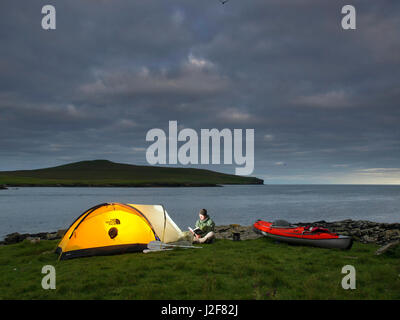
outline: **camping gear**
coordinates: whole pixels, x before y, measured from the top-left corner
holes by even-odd
[[[182,232],[169,216],[165,209],[162,205],[146,205],[111,203],[103,203],[88,210],[78,217],[68,229],[57,248],[56,253],[60,254],[60,259],[66,259],[98,255],[116,254],[130,252],[141,252],[146,249],[149,242],[157,240],[167,243],[176,241],[183,236]]]
[[[240,241],[240,233],[239,232],[235,232],[232,234],[233,240],[234,241]]]
[[[320,227],[312,227],[308,226],[304,227],[300,226],[292,225],[288,222],[284,220],[278,220],[273,223],[261,220],[257,220],[253,225],[253,230],[257,233],[269,237],[273,239],[296,244],[314,246],[326,248],[336,248],[348,250],[352,247],[353,240],[352,237],[340,235],[331,232],[327,229]]]
[[[152,241],[148,243],[147,248],[151,250],[159,250],[165,248],[201,248],[203,247],[198,247],[188,244],[187,245],[181,244],[169,244],[161,242],[156,240],[157,241]]]
[[[145,249],[144,248],[143,253],[151,253],[156,252],[169,251],[174,249],[172,248],[164,248],[162,249]]]

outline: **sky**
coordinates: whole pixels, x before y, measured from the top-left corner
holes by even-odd
[[[0,5],[0,171],[43,168],[83,160],[106,159],[117,162],[146,165],[146,151],[150,144],[146,139],[146,133],[153,128],[160,128],[167,132],[169,121],[177,121],[180,129],[255,129],[255,163],[252,175],[272,184],[344,183],[357,184],[400,184],[400,2],[395,0],[354,0],[350,1],[314,0],[230,0],[224,4],[217,0],[95,0],[43,1],[1,0]],[[56,9],[56,30],[42,30],[42,6],[52,4]],[[342,29],[342,6],[352,4],[356,10],[356,30]],[[191,166],[234,174],[236,165],[200,165]]]

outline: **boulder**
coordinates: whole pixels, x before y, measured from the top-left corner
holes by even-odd
[[[362,234],[360,229],[358,228],[353,228],[351,231],[351,233],[353,236],[360,237]]]
[[[47,233],[46,236],[46,240],[54,240],[59,238],[57,232],[53,232],[55,233]]]
[[[67,230],[63,229],[61,229],[57,231],[57,237],[60,238],[64,237],[65,234]]]
[[[25,240],[25,239],[32,242],[38,242],[41,240],[50,240],[61,239],[64,235],[66,231],[67,230],[58,230],[60,231],[50,233],[44,232],[32,234],[21,234],[17,232],[9,234],[4,238],[3,244],[7,245],[10,244],[14,244]]]
[[[254,232],[252,226],[243,226],[235,224],[234,224],[229,225],[217,226],[215,228],[216,238],[219,239],[227,239],[232,240],[233,238],[233,234],[235,233],[239,233],[240,235],[240,239],[243,240],[254,239],[262,237],[262,235],[260,235]]]
[[[366,243],[375,243],[377,240],[377,238],[372,236],[366,235],[365,235],[361,238],[361,242]]]
[[[49,233],[45,232],[39,232],[41,233],[31,234],[30,235],[30,236],[35,238],[39,238],[43,240],[46,240],[47,238],[47,234]]]
[[[389,229],[391,230],[386,230],[384,234],[384,238],[387,240],[393,240],[400,239],[400,230],[394,229]]]
[[[7,244],[14,244],[22,241],[28,237],[30,235],[28,234],[21,234],[17,232],[14,233],[12,233],[5,236],[4,243]]]
[[[36,244],[34,243],[39,243],[41,239],[38,237],[27,237],[26,240],[27,240],[31,243]]]

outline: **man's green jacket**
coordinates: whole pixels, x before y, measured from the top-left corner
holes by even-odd
[[[196,224],[194,225],[197,227],[201,230],[201,237],[205,236],[208,232],[213,231],[214,231],[215,225],[215,224],[211,218],[209,217],[208,217],[204,220],[197,220]]]

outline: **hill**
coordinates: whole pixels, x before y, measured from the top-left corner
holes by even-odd
[[[224,184],[263,184],[263,180],[253,177],[247,177],[225,174],[204,169],[161,167],[155,166],[144,166],[116,163],[106,160],[94,160],[92,161],[84,161],[48,168],[33,170],[5,171],[0,171],[0,185],[13,186],[68,186],[117,187],[163,187],[168,186],[172,187],[187,186],[214,186]]]

